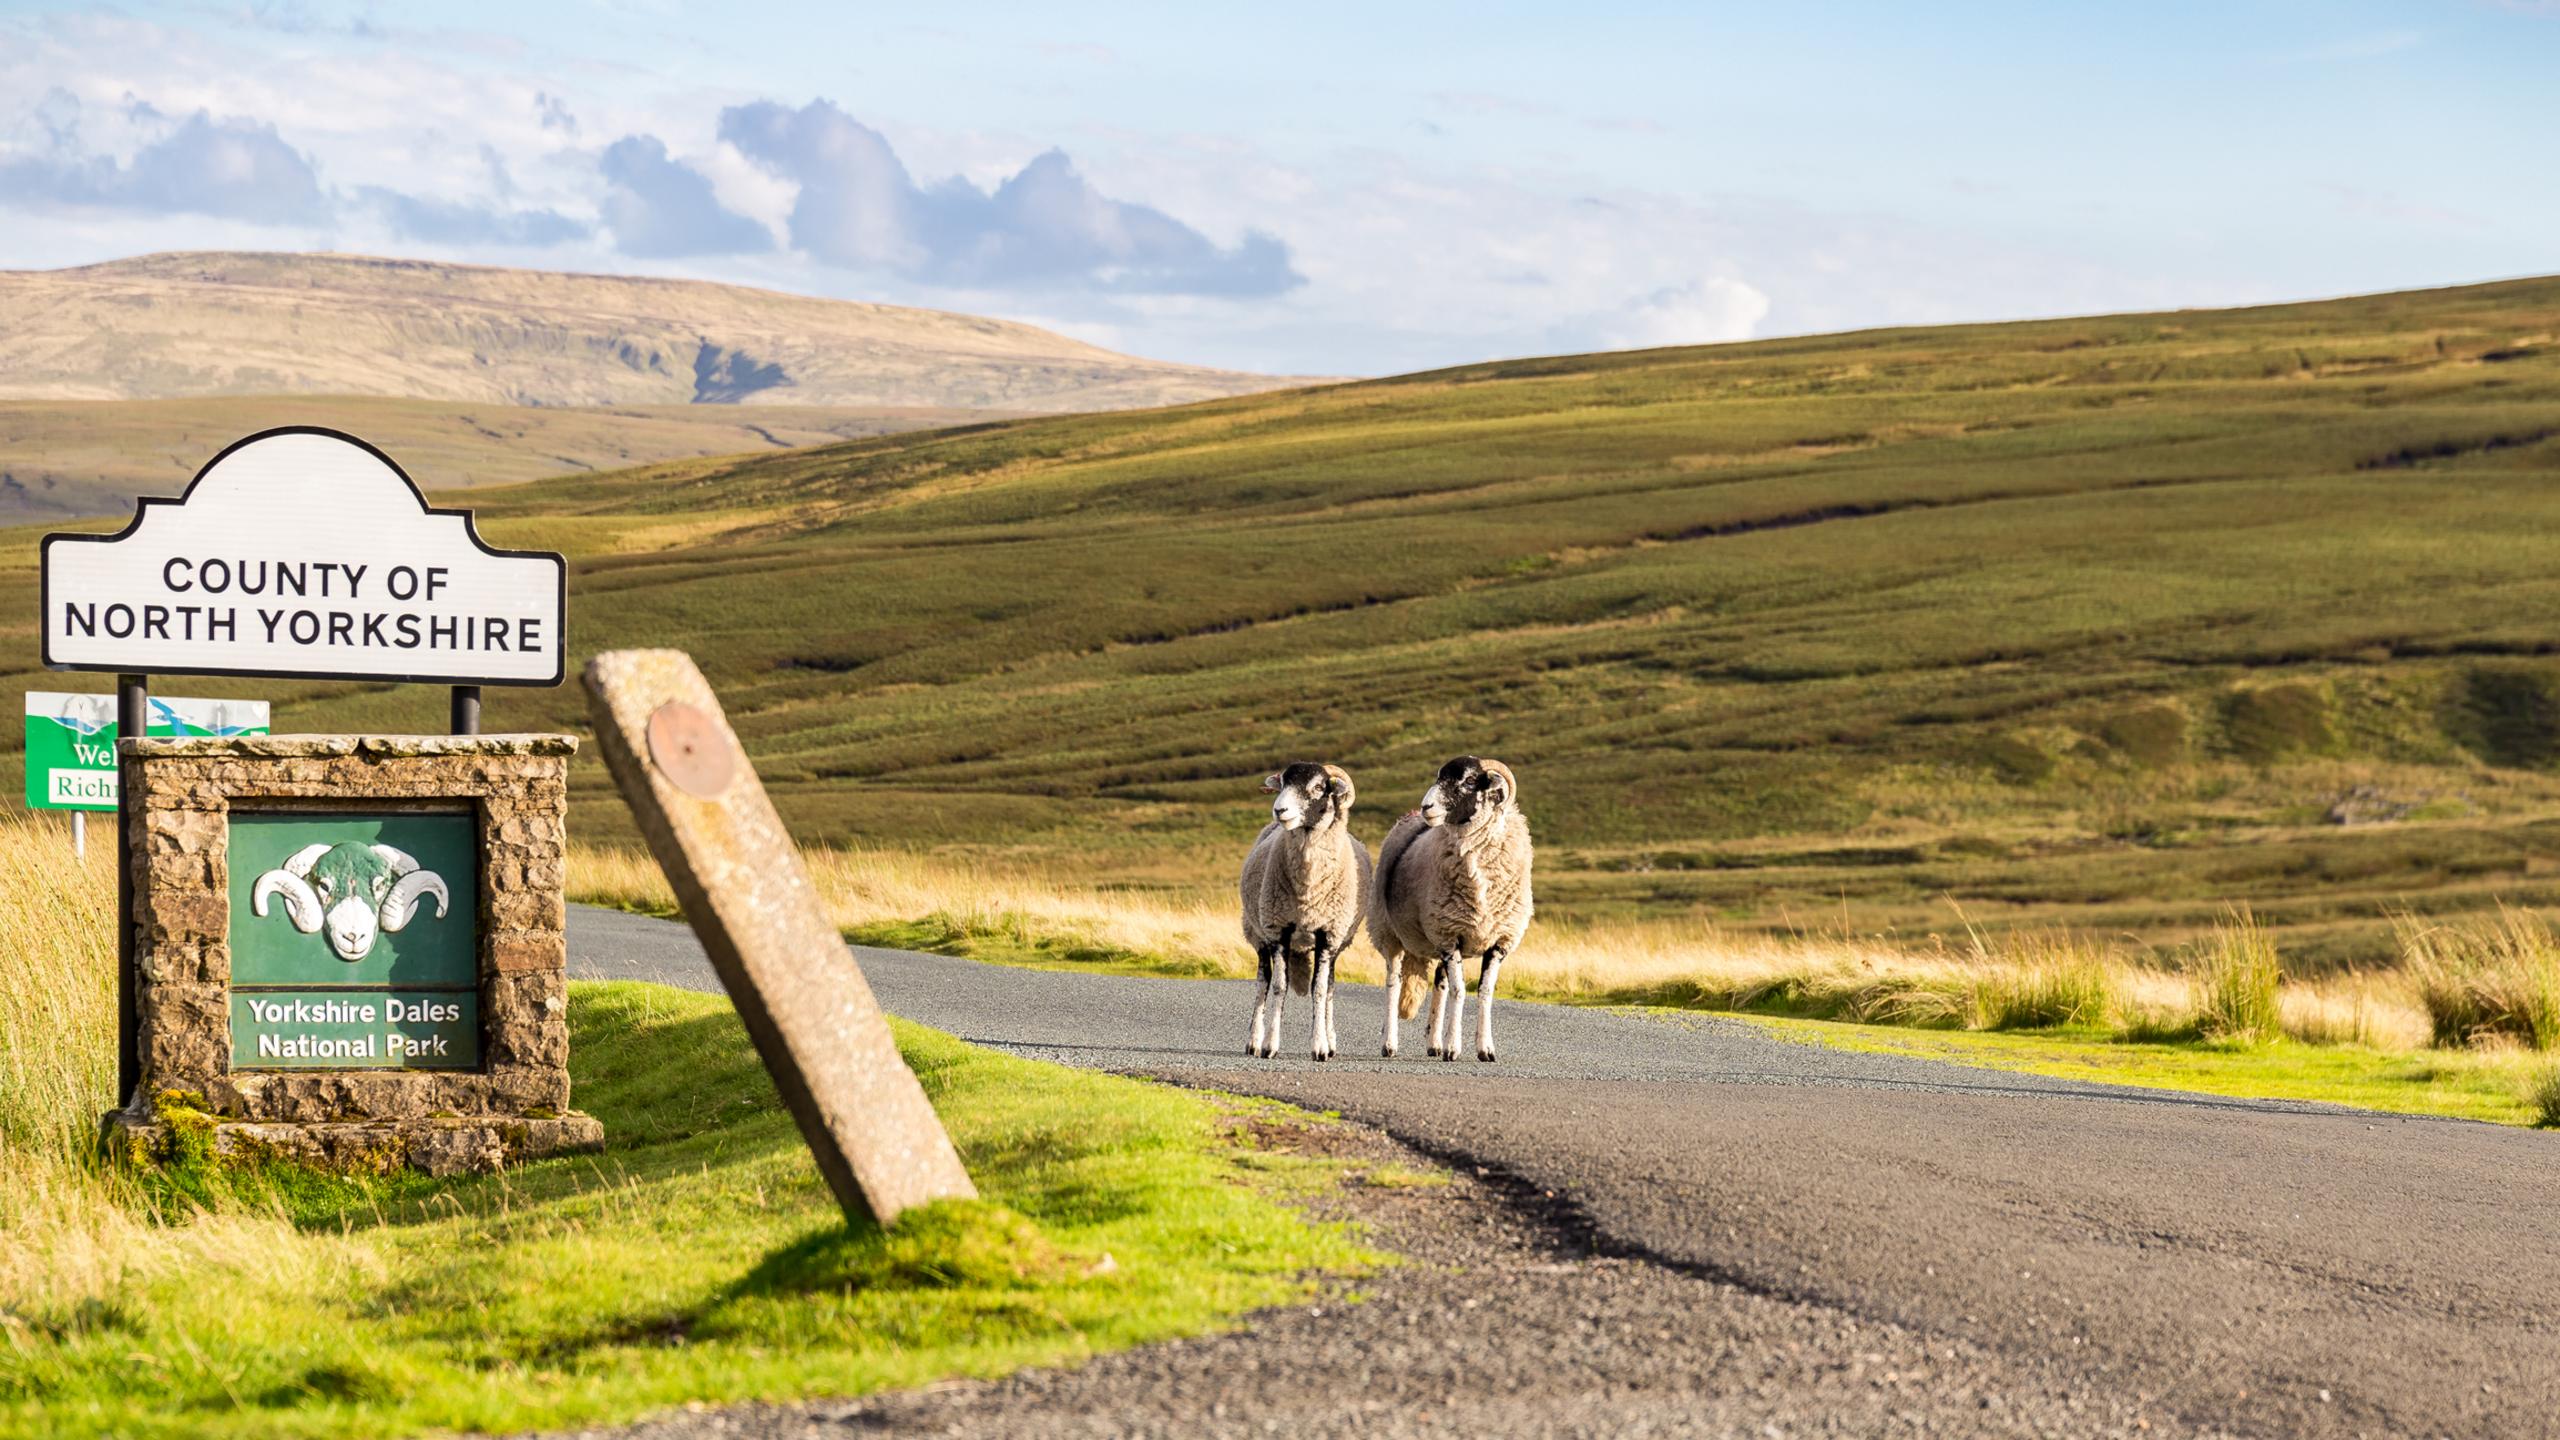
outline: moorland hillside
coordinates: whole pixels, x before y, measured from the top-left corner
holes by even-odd
[[[490,535],[571,553],[574,647],[677,644],[699,655],[803,834],[1043,857],[1110,883],[1197,884],[1226,873],[1262,814],[1257,779],[1281,759],[1322,756],[1353,770],[1373,838],[1451,752],[1493,753],[1517,766],[1542,845],[1541,907],[1566,915],[1687,914],[1730,925],[1918,933],[2045,923],[2152,936],[2190,930],[2243,903],[2313,958],[2372,954],[2393,913],[2560,900],[2560,639],[2560,281],[2530,281],[2291,306],[1857,333],[1701,348],[1522,360],[1139,413],[1038,419],[882,438],[731,462],[685,462],[476,493]],[[379,688],[277,687],[290,725],[431,726],[441,697]],[[34,675],[32,537],[21,532],[1,581],[22,685]],[[576,688],[492,694],[495,727],[580,727]],[[577,813],[585,839],[628,833],[598,768],[583,768]]]

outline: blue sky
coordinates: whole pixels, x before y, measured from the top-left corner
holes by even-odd
[[[175,247],[321,248],[704,278],[1022,318],[1140,354],[1296,374],[1379,373],[1500,355],[1718,340],[1867,326],[2291,299],[2560,271],[2560,0],[2228,0],[2220,5],[1175,5],[697,6],[618,0],[561,3],[53,5],[0,0],[0,267],[51,267]]]

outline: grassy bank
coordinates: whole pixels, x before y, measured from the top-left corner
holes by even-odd
[[[978,1180],[984,1202],[920,1210],[893,1231],[843,1224],[736,1020],[719,999],[637,984],[573,986],[571,1016],[576,1101],[605,1122],[610,1150],[465,1182],[319,1180],[293,1171],[139,1176],[97,1169],[87,1142],[113,1064],[104,864],[73,868],[50,833],[0,825],[0,1146],[0,1436],[345,1435],[612,1422],[675,1403],[843,1394],[1005,1370],[1218,1327],[1245,1310],[1303,1294],[1315,1273],[1368,1263],[1347,1235],[1303,1221],[1275,1192],[1332,1178],[1325,1167],[1258,1152],[1217,1099],[1003,1057],[912,1026],[897,1035]]]
[[[1837,935],[1736,932],[1697,922],[1542,923],[1503,974],[1511,995],[1575,1003],[1656,1006],[1840,1023],[1839,1035],[1892,1035],[1954,1059],[2029,1053],[1969,1038],[1990,1032],[2032,1032],[2071,1049],[2071,1064],[2112,1066],[2187,1088],[2560,1124],[2560,984],[2560,939],[2535,912],[2505,907],[2483,916],[2398,921],[2399,964],[2369,972],[2290,974],[2276,936],[2239,909],[2194,941],[2164,949],[2058,931],[1988,934],[1967,928],[1919,945]],[[1236,934],[1232,900],[1209,889],[1108,891],[1080,885],[1029,860],[975,861],[914,852],[821,850],[808,857],[823,900],[855,941],[1017,964],[1179,976],[1249,975],[1252,959]],[[576,898],[652,914],[674,914],[673,893],[643,854],[582,846],[572,856],[570,887]],[[1345,978],[1378,980],[1379,960],[1363,942],[1342,962]]]
[[[2100,1083],[2241,1098],[2319,1102],[2401,1114],[2447,1116],[2514,1125],[2560,1125],[2560,1107],[2547,1107],[2540,1090],[2560,1069],[2541,1065],[2528,1053],[2509,1048],[2446,1050],[2380,1050],[2364,1045],[2314,1045],[2286,1038],[2259,1042],[2142,1041],[2114,1033],[2072,1027],[2010,1032],[1920,1031],[1902,1027],[1747,1016],[1746,1021],[1795,1042]]]

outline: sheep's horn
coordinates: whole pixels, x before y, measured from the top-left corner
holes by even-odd
[[[305,934],[316,932],[323,922],[323,907],[315,890],[301,875],[282,868],[266,872],[257,879],[251,893],[253,914],[263,918],[269,913],[268,902],[271,897],[280,896],[284,899],[287,916],[296,929]]]
[[[306,878],[316,861],[333,847],[327,842],[318,842],[306,846],[286,859],[279,868],[284,872],[299,878]]]
[[[444,918],[449,908],[449,894],[442,879],[431,871],[417,869],[403,875],[382,903],[378,914],[379,927],[386,932],[397,932],[403,929],[414,916],[420,895],[433,895],[438,919]]]
[[[388,866],[395,877],[407,875],[419,869],[419,863],[414,857],[395,847],[377,842],[370,847]]]

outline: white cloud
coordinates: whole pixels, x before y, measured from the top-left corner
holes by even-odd
[[[1115,199],[1090,184],[1061,149],[1044,149],[988,190],[957,176],[922,185],[911,174],[886,136],[822,99],[794,109],[766,100],[722,110],[721,141],[797,187],[788,224],[794,246],[825,262],[854,269],[887,271],[930,283],[1011,290],[1089,289],[1114,294],[1179,294],[1253,298],[1279,294],[1304,282],[1290,266],[1288,246],[1263,230],[1247,229],[1237,245],[1222,248],[1199,230],[1154,206]],[[707,194],[708,179],[686,171]]]
[[[1727,342],[1750,338],[1771,309],[1770,297],[1745,282],[1725,277],[1710,277],[1682,286],[1661,288],[1627,305],[1614,322],[1604,322],[1595,333],[1608,347],[1634,349]]]

